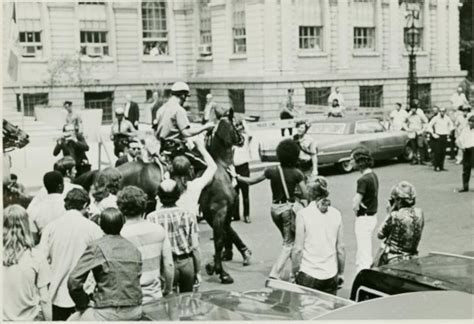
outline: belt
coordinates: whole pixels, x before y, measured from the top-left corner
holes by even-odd
[[[355,217],[368,216],[372,216],[376,215],[376,213],[370,214],[365,213],[367,214],[358,215]]]
[[[282,200],[273,200],[272,203],[275,204],[283,204],[288,202],[293,203],[294,203],[294,201]]]
[[[192,257],[192,253],[187,253],[179,255],[173,254],[173,259],[176,260],[182,260]]]

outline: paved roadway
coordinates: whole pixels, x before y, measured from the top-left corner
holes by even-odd
[[[423,208],[425,215],[425,227],[419,248],[420,255],[426,254],[430,251],[439,251],[474,255],[473,226],[474,192],[460,194],[453,191],[460,186],[461,167],[451,162],[447,163],[448,172],[435,173],[431,167],[402,164],[394,162],[379,164],[375,169],[380,181],[378,227],[382,222],[385,216],[384,212],[391,187],[399,181],[406,180],[415,185],[418,194],[417,206]],[[266,278],[280,249],[281,237],[276,227],[272,222],[269,211],[271,196],[269,182],[264,182],[250,188],[252,224],[233,222],[234,228],[253,252],[253,264],[243,268],[241,255],[234,249],[234,260],[224,263],[225,269],[235,278],[235,283],[230,285],[221,285],[216,275],[210,277],[203,271],[203,290],[220,289],[244,291],[263,287]],[[329,178],[330,197],[334,206],[342,211],[346,252],[345,286],[338,294],[343,297],[349,297],[351,286],[355,276],[355,236],[353,230],[355,218],[351,210],[351,201],[359,173],[339,174],[335,170],[327,169],[321,173]],[[201,246],[203,253],[203,265],[213,257],[213,247],[212,234],[209,226],[204,222],[200,224],[201,230]],[[374,253],[379,243],[374,236]]]

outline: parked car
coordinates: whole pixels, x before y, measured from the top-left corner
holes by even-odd
[[[404,293],[421,291],[438,290],[454,290],[472,294],[474,293],[474,283],[473,279],[474,267],[474,258],[472,257],[438,252],[432,252],[429,255],[369,269],[364,269],[357,274],[352,287],[350,299],[358,302],[375,298]]]
[[[366,119],[332,118],[314,122],[308,130],[308,135],[314,137],[318,147],[318,166],[335,165],[343,172],[351,172],[353,168],[350,158],[351,152],[358,147],[365,147],[372,153],[375,160],[388,160],[396,157],[403,161],[407,161],[411,159],[412,155],[412,150],[408,144],[409,140],[407,133],[402,131],[388,131],[378,119]],[[272,161],[277,161],[276,152],[276,147],[282,138],[274,138],[259,144],[259,153],[261,161],[265,162]]]

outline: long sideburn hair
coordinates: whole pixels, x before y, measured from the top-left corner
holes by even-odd
[[[29,226],[28,214],[24,208],[18,205],[12,205],[4,209],[3,230],[3,265],[8,267],[17,264],[22,255],[25,250],[30,250],[34,247],[34,243]]]

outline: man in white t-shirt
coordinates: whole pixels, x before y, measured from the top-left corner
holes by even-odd
[[[40,247],[48,259],[52,269],[52,278],[50,286],[50,292],[52,300],[53,321],[66,321],[75,311],[75,303],[70,297],[67,285],[67,280],[77,262],[85,251],[87,246],[93,241],[102,237],[103,233],[99,226],[87,218],[87,208],[90,202],[90,198],[85,190],[75,188],[68,193],[65,199],[65,212],[63,216],[48,224],[44,229],[40,243]]]
[[[293,260],[293,271],[296,275],[296,283],[300,285],[326,292],[335,295],[343,282],[345,255],[343,240],[343,233],[341,213],[335,208],[330,206],[332,202],[328,198],[327,180],[323,177],[318,177],[308,184],[308,192],[311,202],[307,207],[298,212],[296,219],[296,231],[293,252],[295,256]]]
[[[396,105],[395,109],[391,111],[390,116],[390,129],[398,131],[402,129],[407,119],[409,114],[408,113],[405,109],[402,109],[402,104],[397,102]]]
[[[456,93],[453,93],[450,99],[451,104],[454,111],[457,111],[459,107],[469,106],[469,103],[464,93],[463,94],[463,89],[462,87],[458,87]]]

